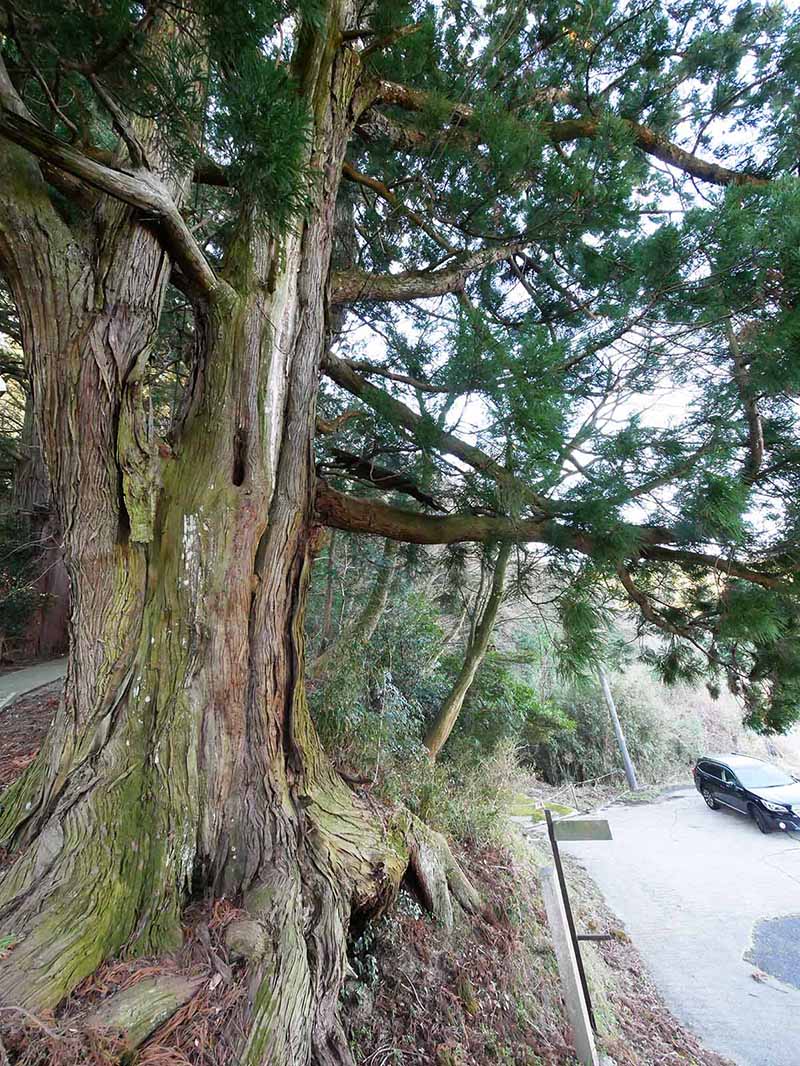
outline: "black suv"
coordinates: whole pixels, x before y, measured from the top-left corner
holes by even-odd
[[[709,755],[698,760],[693,770],[694,782],[709,807],[715,811],[722,805],[753,818],[762,833],[768,833],[775,829],[800,831],[800,784],[798,780],[773,765],[755,758],[734,753],[722,755]]]

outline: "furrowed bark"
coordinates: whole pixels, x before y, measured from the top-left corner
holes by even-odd
[[[436,758],[449,737],[457,721],[467,695],[477,673],[485,658],[502,599],[507,568],[512,546],[510,542],[503,542],[500,546],[494,570],[490,592],[478,622],[470,636],[465,652],[463,664],[451,689],[439,708],[425,735],[424,742],[432,759]]]
[[[12,509],[18,528],[37,549],[35,588],[43,599],[28,624],[22,641],[26,655],[44,658],[63,654],[67,651],[69,607],[69,578],[66,571],[61,547],[63,536],[52,495],[49,476],[33,419],[33,396],[27,392],[19,459],[15,468]]]

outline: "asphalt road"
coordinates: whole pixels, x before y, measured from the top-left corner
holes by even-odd
[[[646,962],[669,1008],[711,1049],[732,1059],[739,1066],[800,1066],[800,834],[761,834],[746,817],[723,809],[712,813],[692,787],[666,795],[653,804],[613,807],[601,813],[611,823],[613,842],[562,843],[561,849],[578,858],[602,891]]]
[[[65,657],[27,667],[4,672],[0,677],[0,711],[15,699],[26,693],[56,680],[65,674],[67,659]]]

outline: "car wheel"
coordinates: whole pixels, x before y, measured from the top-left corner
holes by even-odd
[[[751,805],[751,813],[761,833],[766,835],[772,832],[772,824],[760,808]]]
[[[709,790],[704,788],[702,791],[702,795],[708,807],[712,810],[719,810],[719,804],[713,795]]]

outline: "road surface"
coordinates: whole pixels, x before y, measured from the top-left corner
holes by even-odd
[[[765,836],[745,817],[723,809],[712,813],[692,787],[668,793],[654,803],[612,807],[600,813],[610,821],[614,841],[563,843],[562,850],[578,858],[600,889],[645,960],[669,1008],[707,1047],[743,1066],[800,1066],[800,835],[777,833]]]
[[[67,659],[65,657],[16,670],[10,670],[0,675],[0,711],[18,697],[54,681],[63,676],[66,670]]]

